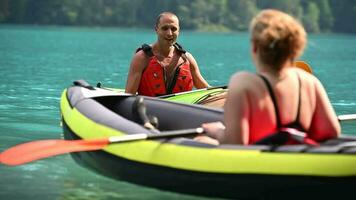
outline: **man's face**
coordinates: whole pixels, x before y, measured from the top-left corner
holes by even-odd
[[[172,15],[163,15],[160,19],[158,24],[156,27],[156,34],[157,32],[159,42],[166,44],[171,46],[172,45],[175,43],[177,38],[179,34],[179,29],[180,29],[179,25],[179,21],[176,16]]]

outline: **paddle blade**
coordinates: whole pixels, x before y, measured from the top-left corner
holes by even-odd
[[[34,141],[17,145],[6,150],[0,154],[0,163],[11,166],[14,166],[23,164],[41,159],[66,153],[88,151],[99,150],[105,147],[109,142],[108,138],[102,138],[104,139],[86,140],[44,140]]]
[[[313,74],[312,69],[310,66],[310,65],[303,61],[295,61],[294,63],[295,67],[297,67],[304,70],[305,71],[311,74]]]

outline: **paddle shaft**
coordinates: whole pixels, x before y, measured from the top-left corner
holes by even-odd
[[[195,90],[191,91],[182,92],[170,94],[159,96],[158,97],[158,98],[162,98],[163,99],[171,97],[180,95],[185,94],[187,94],[195,92],[210,90],[217,89],[227,89],[227,85],[222,85],[224,86],[217,86],[205,88]]]
[[[188,129],[180,130],[168,131],[157,133],[141,133],[122,136],[112,136],[107,138],[103,138],[83,140],[63,140],[59,139],[47,140],[41,140],[29,142],[17,145],[6,150],[0,153],[0,163],[11,166],[21,165],[30,162],[54,156],[68,153],[89,151],[100,150],[104,148],[110,144],[134,141],[144,140],[149,139],[170,138],[174,137],[194,135],[198,134],[203,133],[203,128],[196,128],[194,129]]]
[[[144,133],[133,134],[122,136],[112,136],[108,138],[110,144],[125,142],[136,141],[141,140],[152,139],[171,138],[175,137],[192,136],[198,134],[200,134],[204,132],[202,128],[195,128],[191,129],[186,129],[180,130],[168,131],[156,133],[152,133],[148,134]]]
[[[356,120],[356,114],[346,114],[344,115],[339,115],[338,118],[339,121],[345,121]]]

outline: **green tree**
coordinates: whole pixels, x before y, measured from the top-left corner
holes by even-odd
[[[188,2],[189,2],[189,0],[187,1],[181,1],[184,3],[182,3],[179,5],[178,5],[176,14],[179,16],[180,20],[180,24],[181,28],[186,29],[193,29],[193,23],[192,23],[190,14],[191,14]]]
[[[50,24],[71,25],[100,26],[121,26],[152,27],[158,14],[164,11],[170,11],[176,13],[181,21],[181,27],[186,29],[222,31],[227,29],[244,31],[248,29],[249,22],[256,13],[261,9],[271,8],[280,10],[290,14],[302,21],[306,28],[310,32],[328,31],[345,32],[356,32],[356,26],[352,26],[356,18],[356,0],[268,0],[195,0],[85,0],[0,0],[0,23]]]
[[[318,7],[316,3],[310,1],[306,3],[308,4],[307,5],[304,16],[303,15],[302,21],[307,32],[320,32],[319,23],[318,25],[319,20],[320,12]]]
[[[154,0],[156,1],[148,0],[144,0],[139,6],[137,14],[137,20],[138,18],[137,24],[148,27],[153,27],[156,18],[159,13],[166,11],[170,11],[174,12],[174,10],[171,10],[170,3],[175,3],[175,1],[169,2],[171,1],[161,0]]]
[[[205,24],[209,23],[209,14],[213,8],[208,3],[203,0],[193,0],[190,6],[191,9],[189,10],[193,10],[196,12],[191,12],[191,16],[192,26],[193,28],[197,29],[201,27]]]
[[[24,21],[25,21],[26,14],[26,10],[27,0],[11,0],[7,2],[8,8],[9,9],[8,12],[9,13],[8,18],[8,22],[13,23],[20,23]]]
[[[230,27],[235,30],[247,30],[250,22],[253,17],[257,14],[258,10],[255,0],[230,0],[228,3],[229,14],[228,15],[228,22],[227,26]]]
[[[334,21],[334,19],[331,8],[330,7],[329,0],[316,0],[316,4],[317,4],[320,10],[319,24],[321,31],[330,31],[332,28]]]
[[[356,33],[356,26],[352,25],[355,23],[356,19],[356,1],[352,0],[345,0],[341,1],[335,0],[330,0],[330,4],[335,17],[334,25],[333,30],[336,32],[349,32]]]
[[[0,0],[0,23],[6,21],[9,15],[10,15],[9,4],[10,4],[9,0]]]
[[[301,19],[303,10],[301,5],[301,1],[299,0],[268,0],[270,1],[262,0],[258,0],[257,3],[258,7],[262,9],[271,8],[280,10],[290,14],[299,19]]]

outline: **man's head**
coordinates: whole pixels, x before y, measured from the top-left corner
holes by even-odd
[[[155,27],[155,30],[158,36],[158,40],[161,42],[168,43],[172,45],[176,42],[176,40],[179,35],[180,28],[179,24],[179,20],[177,16],[174,14],[170,12],[164,12],[157,16]]]

